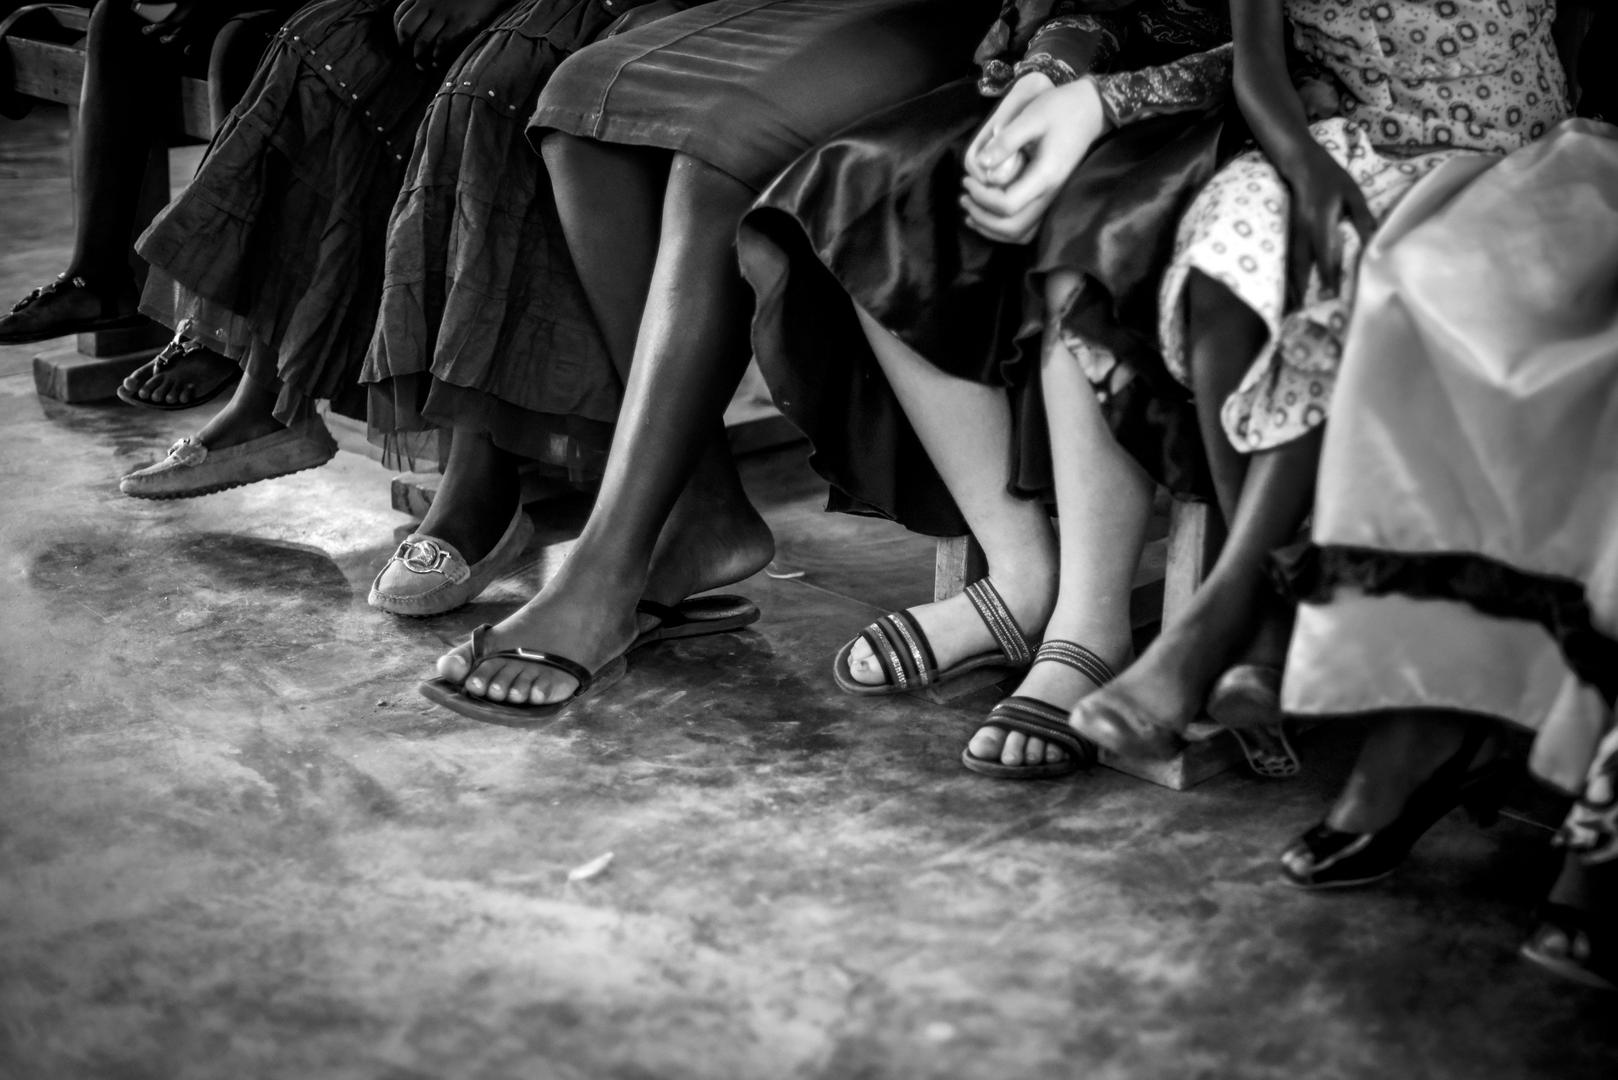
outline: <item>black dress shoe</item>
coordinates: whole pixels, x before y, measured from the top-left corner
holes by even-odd
[[[1281,856],[1282,869],[1291,884],[1308,889],[1349,888],[1373,883],[1393,874],[1423,834],[1452,809],[1463,806],[1480,826],[1494,824],[1518,764],[1502,755],[1474,768],[1471,764],[1489,736],[1475,726],[1464,738],[1461,747],[1412,793],[1400,815],[1385,827],[1365,834],[1337,830],[1322,821],[1298,838]]]
[[[124,313],[116,310],[116,301],[109,302],[81,276],[69,277],[64,275],[44,286],[35,289],[15,304],[10,313],[0,318],[0,344],[27,344],[78,333],[137,326],[145,320],[136,312]],[[89,294],[97,300],[99,315],[67,314],[64,303],[76,293]]]

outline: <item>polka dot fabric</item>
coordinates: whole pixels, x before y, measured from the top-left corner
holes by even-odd
[[[1354,178],[1379,222],[1415,183],[1448,157],[1467,152],[1509,152],[1537,138],[1569,113],[1566,82],[1550,36],[1553,6],[1545,0],[1288,0],[1287,11],[1299,50],[1321,68],[1337,90],[1337,115],[1310,124],[1311,135]],[[1281,177],[1261,154],[1250,151],[1228,164],[1199,195],[1180,224],[1174,258],[1162,284],[1162,342],[1171,372],[1188,382],[1183,292],[1193,268],[1221,282],[1264,321],[1269,341],[1221,412],[1228,436],[1236,447],[1248,452],[1274,448],[1305,434],[1326,419],[1348,319],[1359,255],[1357,236],[1344,226],[1342,293],[1327,297],[1314,277],[1300,307],[1285,305],[1289,194]]]

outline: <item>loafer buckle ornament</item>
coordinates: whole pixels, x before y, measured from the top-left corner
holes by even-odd
[[[402,542],[395,554],[395,558],[410,572],[423,575],[443,572],[451,558],[450,554],[429,538],[412,542],[408,541]]]

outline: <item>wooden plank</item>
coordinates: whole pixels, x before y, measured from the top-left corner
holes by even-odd
[[[34,381],[39,395],[68,403],[84,403],[103,400],[114,396],[118,386],[131,372],[152,357],[156,350],[142,350],[119,356],[95,357],[85,356],[72,345],[63,345],[35,356],[33,360]]]
[[[1177,500],[1171,505],[1163,599],[1163,620],[1167,621],[1186,608],[1217,556],[1221,532],[1210,505]]]
[[[4,42],[13,74],[13,87],[17,95],[76,106],[79,101],[85,66],[84,54],[80,46],[47,41],[8,37]]]
[[[975,539],[967,536],[938,539],[935,549],[935,602],[960,594],[970,582],[977,580],[987,574],[986,559]]]

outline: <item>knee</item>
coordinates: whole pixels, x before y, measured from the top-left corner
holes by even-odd
[[[1199,270],[1192,269],[1186,280],[1186,317],[1193,332],[1199,334],[1223,327],[1235,321],[1243,312],[1241,303],[1227,286]]]

